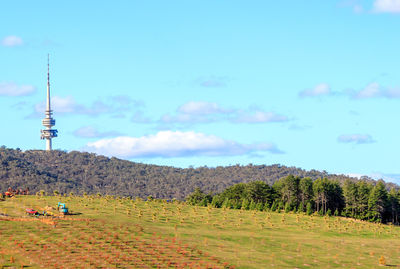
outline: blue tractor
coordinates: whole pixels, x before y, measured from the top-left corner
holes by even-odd
[[[62,214],[60,215],[67,215],[69,213],[68,209],[65,204],[65,203],[58,202],[57,210]]]

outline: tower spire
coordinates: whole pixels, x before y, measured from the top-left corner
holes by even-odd
[[[48,68],[47,77],[47,105],[46,110],[51,111],[50,104],[50,80],[49,63],[49,53],[48,55],[48,59],[47,70]]]
[[[43,130],[41,130],[41,139],[45,139],[46,141],[46,150],[50,151],[51,149],[52,151],[52,138],[59,136],[57,135],[58,131],[56,129],[52,129],[52,128],[55,124],[55,119],[52,118],[52,114],[50,98],[50,82],[49,61],[49,55],[48,53],[47,74],[47,100],[46,104],[45,117],[42,121],[43,126],[47,128]]]

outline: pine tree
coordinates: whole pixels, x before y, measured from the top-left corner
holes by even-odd
[[[369,197],[368,203],[368,207],[370,219],[372,221],[384,222],[385,220],[385,215],[388,205],[388,194],[384,184],[382,181],[378,181],[378,182],[372,190]]]

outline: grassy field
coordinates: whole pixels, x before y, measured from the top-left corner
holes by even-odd
[[[400,267],[400,228],[390,225],[373,224],[344,218],[311,216],[306,215],[220,209],[189,206],[178,202],[168,203],[164,201],[147,201],[90,196],[86,197],[18,196],[0,202],[0,267],[29,268],[376,268],[380,264],[393,267]],[[66,203],[73,215],[62,217],[34,217],[26,216],[25,209],[30,208],[56,213],[51,207],[56,207],[58,201]]]

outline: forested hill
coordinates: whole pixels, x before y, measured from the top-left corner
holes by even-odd
[[[172,198],[183,199],[197,187],[206,192],[219,193],[235,183],[261,180],[270,184],[283,177],[293,175],[315,179],[322,177],[342,181],[349,177],[342,175],[333,175],[313,170],[307,171],[297,168],[278,165],[251,165],[243,166],[239,165],[224,167],[209,168],[205,167],[184,169],[172,167],[142,164],[119,159],[74,151],[68,153],[61,151],[53,151],[49,152],[36,150],[20,151],[3,147],[0,150],[0,191],[5,191],[8,187],[19,188],[29,188],[32,194],[42,189],[51,194],[55,190],[64,193],[72,192],[76,194],[90,193],[94,194],[98,193],[122,196],[135,196],[146,197],[150,195],[156,198]]]

